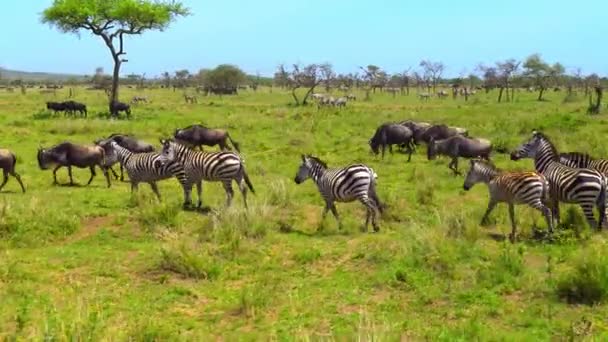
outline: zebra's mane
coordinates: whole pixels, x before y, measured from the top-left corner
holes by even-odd
[[[496,166],[495,164],[488,160],[480,159],[471,159],[472,164],[473,163],[477,163],[481,164],[484,167],[486,167],[492,170],[493,171],[500,173],[504,171]]]
[[[596,158],[594,158],[589,154],[581,152],[563,152],[565,153],[560,153],[559,155],[567,158],[574,157],[581,157],[589,160],[593,160]]]
[[[328,168],[327,164],[317,157],[310,155],[306,155],[306,159],[307,158],[322,166],[324,168]]]
[[[541,139],[541,140],[545,140],[549,145],[550,148],[556,159],[559,159],[559,154],[555,146],[548,136],[547,136],[543,133],[536,131],[533,132],[534,136]]]

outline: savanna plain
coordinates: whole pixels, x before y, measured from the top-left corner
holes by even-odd
[[[238,95],[199,97],[199,104],[184,104],[182,93],[166,89],[121,89],[121,98],[146,94],[152,103],[134,106],[131,120],[110,120],[101,114],[107,111],[107,97],[101,92],[76,88],[75,100],[88,104],[88,119],[54,116],[44,108],[44,102],[67,97],[67,89],[59,90],[56,98],[29,90],[27,94],[0,92],[1,147],[13,150],[28,193],[22,194],[17,182],[12,178],[0,194],[0,340],[199,340],[221,336],[228,339],[369,340],[551,340],[608,338],[608,261],[606,232],[589,229],[578,206],[562,205],[562,224],[551,239],[541,232],[547,228],[541,214],[523,205],[515,208],[520,240],[515,245],[504,239],[511,229],[505,204],[497,206],[487,227],[479,224],[487,205],[488,191],[482,183],[464,192],[462,176],[453,176],[444,157],[428,162],[425,145],[420,145],[409,163],[403,153],[388,154],[384,160],[371,154],[368,141],[380,123],[410,119],[466,127],[472,136],[490,139],[501,150],[511,150],[529,138],[533,128],[549,135],[560,151],[581,151],[608,158],[606,117],[586,115],[587,101],[582,94],[566,98],[565,92],[547,92],[546,101],[538,102],[535,94],[516,90],[514,102],[496,104],[496,92],[480,92],[471,98],[418,100],[414,90],[408,97],[377,92],[366,102],[362,93],[344,109],[289,105],[291,94],[278,88],[241,91]],[[197,123],[228,130],[239,145],[256,192],[249,196],[249,209],[245,208],[237,190],[232,207],[224,209],[225,193],[220,183],[204,183],[203,197],[209,212],[183,211],[181,187],[174,178],[159,183],[163,199],[159,202],[145,183],[132,196],[129,184],[115,180],[108,190],[100,170],[90,186],[84,186],[89,175],[88,169],[74,169],[74,178],[81,186],[52,186],[52,172],[38,169],[36,150],[67,140],[85,144],[113,133],[129,133],[158,146],[158,139],[172,136],[175,129]],[[302,153],[314,154],[333,167],[362,162],[372,167],[378,175],[378,195],[389,206],[380,221],[380,233],[360,231],[366,212],[359,202],[337,205],[345,226],[340,230],[331,214],[321,223],[323,203],[312,180],[296,186],[294,179]],[[491,160],[505,170],[533,170],[532,160],[511,161],[508,154],[494,153]],[[67,183],[67,169],[59,170],[59,183]],[[466,173],[468,161],[460,160],[460,169]]]

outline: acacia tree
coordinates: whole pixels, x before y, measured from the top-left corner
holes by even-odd
[[[294,64],[291,71],[287,71],[282,63],[277,69],[274,76],[275,80],[275,84],[290,88],[296,105],[306,105],[308,98],[315,88],[317,86],[325,80],[321,74],[321,69],[326,67],[327,64],[318,65],[316,64],[312,64],[302,67],[298,64]],[[298,97],[296,92],[296,90],[303,87],[308,88],[301,102]]]
[[[514,101],[515,94],[514,93],[514,87],[511,81],[513,77],[519,68],[520,62],[518,62],[514,59],[509,59],[503,62],[497,62],[496,65],[500,82],[500,88],[498,98],[499,104],[502,100],[503,90],[506,90],[506,101],[509,102],[509,88],[511,87],[511,100]]]
[[[551,66],[541,58],[540,54],[533,54],[527,58],[523,65],[526,76],[530,77],[533,82],[534,82],[535,86],[539,88],[539,95],[537,100],[542,102],[544,92],[553,81],[554,85],[564,73],[564,68],[560,63],[556,63]]]
[[[440,62],[433,62],[429,60],[422,60],[419,65],[424,71],[424,75],[426,79],[431,81],[433,89],[433,92],[436,92],[436,87],[445,69],[444,63]]]
[[[130,35],[139,35],[148,30],[158,30],[162,31],[179,16],[189,15],[189,10],[179,2],[173,1],[124,0],[54,0],[52,5],[42,13],[42,22],[58,28],[61,32],[78,34],[82,31],[87,31],[101,38],[110,52],[114,63],[110,101],[116,101],[118,97],[119,72],[122,63],[128,61],[122,57],[127,54],[124,49],[124,37]]]

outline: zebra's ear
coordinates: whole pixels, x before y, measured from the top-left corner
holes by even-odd
[[[306,156],[303,154],[301,154],[301,158],[302,162],[305,162]]]

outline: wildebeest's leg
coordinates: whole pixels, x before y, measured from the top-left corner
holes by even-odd
[[[95,176],[96,176],[95,168],[94,164],[93,166],[90,166],[90,170],[91,174],[89,181],[88,179],[87,185],[91,185],[90,184]],[[71,177],[71,170],[70,172],[70,179]]]
[[[382,159],[384,159],[386,144],[384,143],[382,143],[381,147],[381,151]]]
[[[74,185],[74,183],[72,175],[72,167],[70,164],[68,167],[68,171],[70,182],[69,184],[72,185]],[[90,178],[89,182],[89,184],[92,179],[92,176],[91,179]]]
[[[509,237],[509,240],[513,243],[515,242],[516,232],[516,225],[514,211],[514,205],[513,203],[509,203],[508,206],[510,221],[511,221],[512,231]]]
[[[203,148],[201,143],[200,145],[198,145],[200,151],[203,151]]]
[[[410,143],[407,143],[406,146],[407,151],[408,155],[408,162],[411,162],[411,158],[413,151],[411,145],[410,147]]]
[[[9,172],[12,176],[16,178],[16,179],[20,185],[23,193],[27,192],[26,191],[23,183],[22,182],[20,175],[14,171],[14,168],[13,170]],[[1,190],[1,186],[0,188]]]
[[[481,221],[481,225],[483,225],[487,224],[488,218],[490,214],[495,207],[497,203],[494,199],[490,199],[487,209]]]
[[[57,165],[53,171],[53,176],[54,180],[53,184],[58,184],[56,176],[57,171],[62,167],[61,165]]]
[[[158,187],[156,183],[157,182],[149,182],[150,187],[157,197],[160,202],[161,200],[161,196],[159,192]]]
[[[458,170],[458,157],[453,157],[451,161],[448,166],[454,173],[454,175],[459,175],[460,173]]]
[[[8,171],[6,170],[4,170],[3,175],[3,181],[1,185],[0,186],[0,192],[2,189],[8,181]]]
[[[226,207],[230,207],[231,203],[234,193],[233,189],[231,184],[232,180],[228,180],[223,182],[223,185],[226,192],[227,198],[226,203]]]
[[[119,179],[118,175],[114,169],[110,166],[109,169],[112,173],[114,177],[115,180],[118,180]]]
[[[202,206],[202,181],[200,181],[196,183],[197,195],[198,197],[197,208],[201,208]]]
[[[101,170],[105,177],[107,182],[107,187],[109,188],[111,187],[111,183],[109,175],[109,173],[108,169],[103,167],[104,166],[100,166]]]

